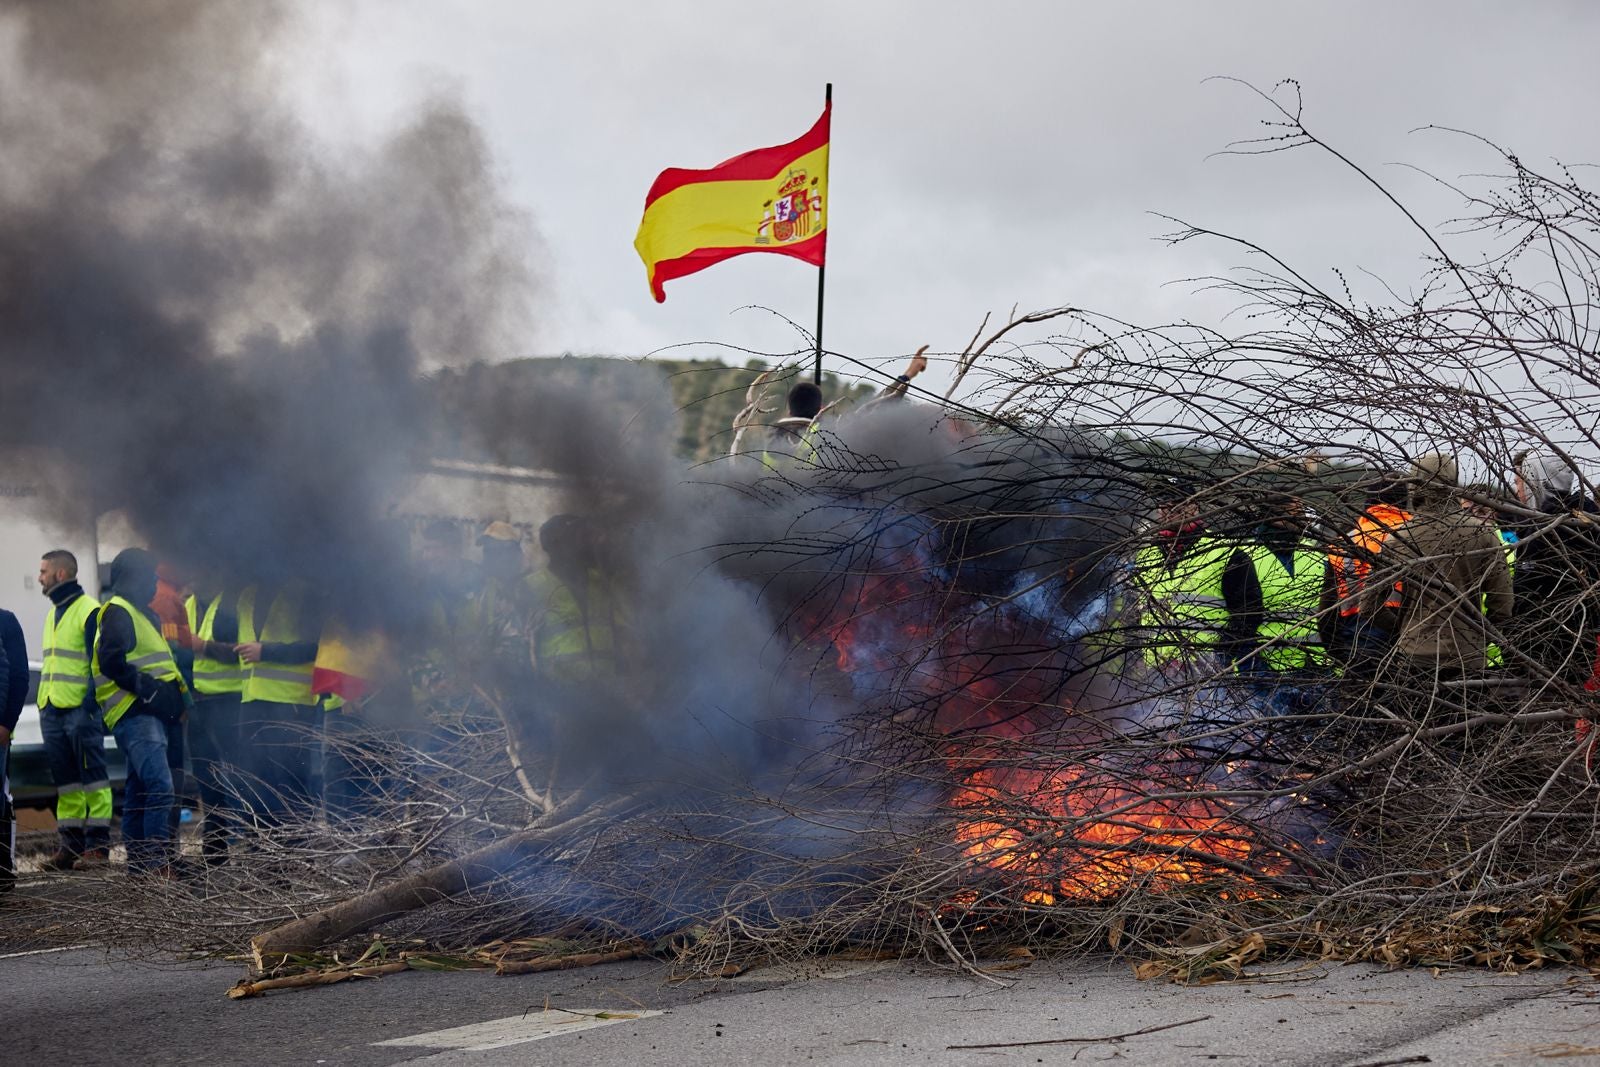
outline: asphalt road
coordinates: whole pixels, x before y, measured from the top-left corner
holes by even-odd
[[[1038,962],[1003,974],[1005,987],[926,964],[841,963],[759,969],[732,981],[672,983],[662,964],[640,961],[566,972],[504,978],[481,972],[411,973],[238,1001],[224,997],[242,970],[234,964],[128,962],[91,949],[0,955],[0,1063],[33,1067],[162,1064],[323,1064],[355,1067],[424,1062],[430,1067],[495,1067],[513,1064],[891,1064],[1076,1064],[1111,1061],[1134,1064],[1496,1064],[1600,1061],[1600,987],[1582,973],[1388,972],[1368,966],[1283,968],[1270,980],[1192,988],[1136,981],[1123,961]]]

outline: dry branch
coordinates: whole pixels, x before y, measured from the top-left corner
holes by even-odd
[[[314,952],[327,945],[366,931],[380,923],[419,908],[455,897],[500,878],[536,856],[560,835],[572,835],[578,828],[598,819],[609,809],[601,805],[577,817],[553,826],[537,826],[511,835],[461,857],[417,873],[264,932],[251,940],[251,952],[256,970],[262,974],[288,956]]]
[[[643,942],[634,942],[609,951],[550,956],[518,961],[503,961],[496,964],[496,973],[500,975],[513,975],[579,968],[632,959],[649,953],[651,946]]]

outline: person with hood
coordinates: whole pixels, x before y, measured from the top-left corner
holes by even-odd
[[[0,894],[9,892],[15,887],[15,812],[9,789],[9,756],[11,740],[27,697],[29,678],[26,646],[21,628],[14,614],[0,608]]]
[[[1311,674],[1323,671],[1328,663],[1317,625],[1325,570],[1325,552],[1308,535],[1309,517],[1301,500],[1291,497],[1278,501],[1257,528],[1254,537],[1231,556],[1223,577],[1224,598],[1229,608],[1230,632],[1237,640],[1236,660],[1242,672],[1260,675]]]
[[[92,666],[98,701],[106,723],[127,761],[122,827],[130,874],[173,877],[174,844],[170,815],[176,799],[168,754],[168,725],[182,720],[191,699],[161,628],[160,617],[148,606],[157,592],[156,559],[144,549],[128,548],[118,554],[110,566],[110,596],[100,608]]]
[[[1555,456],[1524,452],[1517,457],[1514,480],[1518,502],[1539,514],[1516,523],[1517,543],[1516,615],[1514,648],[1538,662],[1551,676],[1581,685],[1591,677],[1600,627],[1600,598],[1595,591],[1600,579],[1600,518],[1593,504],[1576,488],[1573,468]]]
[[[1511,580],[1503,548],[1494,528],[1459,506],[1458,466],[1453,456],[1432,451],[1418,458],[1411,471],[1413,517],[1392,533],[1363,593],[1362,614],[1380,611],[1398,588],[1399,602],[1394,668],[1401,677],[1429,687],[1439,680],[1486,669],[1490,632],[1485,621],[1500,629],[1511,622],[1513,607]]]

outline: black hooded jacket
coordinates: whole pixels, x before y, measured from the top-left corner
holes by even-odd
[[[174,682],[162,682],[129,663],[127,658],[136,645],[134,624],[126,609],[115,605],[106,608],[101,618],[97,649],[100,673],[120,688],[137,696],[139,700],[127,714],[143,711],[174,721],[182,715],[184,708],[181,688]],[[156,578],[153,566],[146,566],[142,560],[125,566],[125,553],[119,555],[111,566],[110,589],[138,608],[159,632],[160,619],[148,605],[155,592]]]
[[[12,612],[0,608],[0,723],[9,733],[15,730],[22,709],[26,702],[29,685],[29,672],[25,640],[20,625]]]

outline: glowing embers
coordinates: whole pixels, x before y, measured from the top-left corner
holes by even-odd
[[[1226,880],[1234,884],[1218,894],[1255,895],[1261,890],[1248,882],[1287,869],[1289,858],[1260,840],[1260,829],[1241,818],[1236,801],[1192,780],[1142,781],[1096,766],[1072,765],[1049,770],[1015,767],[988,767],[968,773],[950,802],[957,816],[956,839],[964,854],[982,867],[1006,875],[1026,903],[1049,905],[1061,899],[1104,900],[1131,890],[1161,891],[1195,883]]]

